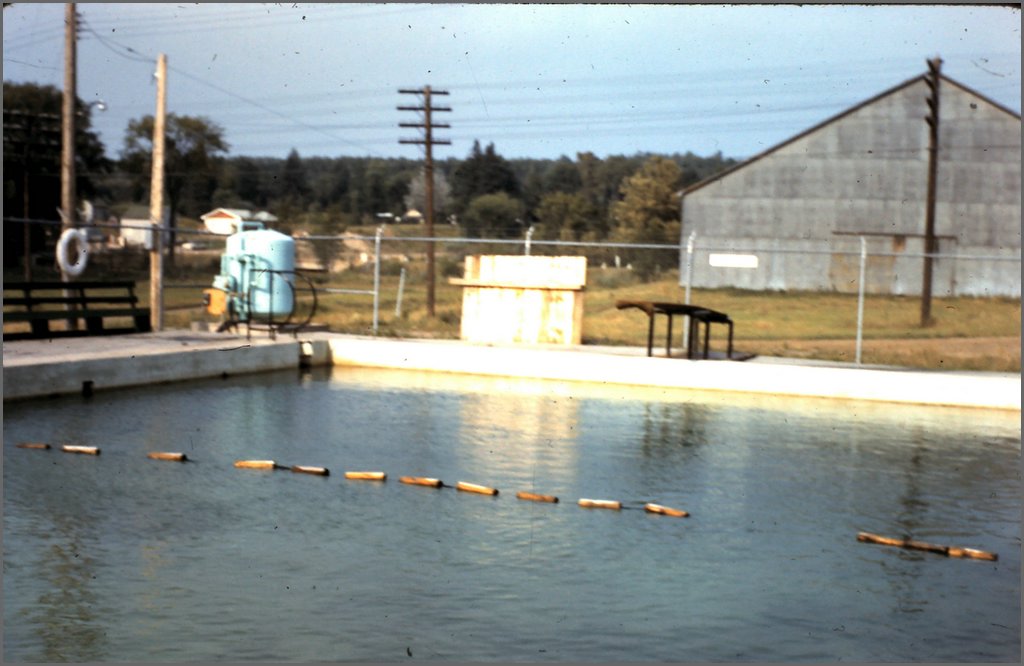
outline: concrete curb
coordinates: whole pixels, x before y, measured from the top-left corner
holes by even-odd
[[[297,339],[205,334],[175,332],[55,341],[24,341],[4,345],[3,392],[5,401],[291,368],[303,365],[327,365],[382,368],[460,374],[586,382],[602,385],[628,385],[655,388],[729,392],[1021,411],[1020,374],[928,371],[813,363],[774,359],[769,362],[692,361],[678,358],[648,357],[634,349],[621,348],[541,346],[531,347],[470,344],[453,340],[394,339],[312,332]]]
[[[342,365],[514,377],[563,380],[697,390],[734,391],[752,393],[1011,410],[1021,411],[1020,375],[1001,373],[971,373],[939,372],[791,364],[685,360],[603,353],[580,347],[567,349],[482,346],[448,341],[397,340],[341,336],[329,338],[333,365]]]

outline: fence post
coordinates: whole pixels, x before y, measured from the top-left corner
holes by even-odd
[[[406,271],[404,267],[402,267],[400,273],[400,277],[396,300],[395,317],[399,319],[401,318],[401,308],[406,276]]]
[[[865,291],[866,260],[867,256],[867,248],[866,237],[860,236],[860,247],[861,245],[858,287],[858,305],[855,356],[855,363],[860,366],[862,358],[862,344],[863,318]]]
[[[375,236],[374,250],[375,254],[374,277],[373,304],[373,322],[372,329],[374,335],[377,335],[379,324],[379,305],[380,283],[381,255],[381,239],[384,227],[382,225],[377,228]]]
[[[525,256],[530,256],[531,252],[531,244],[532,236],[534,232],[534,226],[532,225],[526,230],[525,241]]]
[[[692,283],[693,265],[693,259],[695,244],[696,232],[694,231],[688,236],[686,248],[686,266],[685,293],[684,304],[690,304]],[[683,326],[683,340],[682,344],[684,349],[688,349],[689,341],[689,326]]]

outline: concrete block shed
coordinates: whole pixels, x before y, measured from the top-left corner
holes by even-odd
[[[921,294],[929,156],[928,98],[931,92],[924,74],[883,92],[731,168],[682,191],[681,282],[687,280],[687,239],[696,232],[696,248],[714,248],[715,253],[733,252],[757,255],[757,268],[714,265],[709,252],[694,253],[691,285],[700,288],[732,288],[856,292],[859,268],[860,235],[867,239],[869,256],[865,284],[868,292],[907,295]],[[1021,297],[1021,263],[991,258],[1020,258],[1021,200],[1021,115],[947,77],[939,76],[940,115],[935,224],[937,253],[967,258],[934,260],[933,295]]]

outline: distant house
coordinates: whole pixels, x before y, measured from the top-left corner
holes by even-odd
[[[141,205],[134,205],[129,207],[121,217],[119,233],[120,245],[127,247],[139,247],[150,248],[151,230],[152,224],[150,218],[149,208]],[[170,214],[170,207],[166,205],[163,209],[163,216],[162,225],[165,229],[169,228]],[[169,243],[170,236],[169,232],[164,232],[163,239],[165,246]]]
[[[269,212],[263,211],[253,211],[242,209],[219,208],[200,216],[207,230],[213,233],[221,235],[230,235],[236,233],[243,222],[257,222],[265,226],[277,222],[278,218]]]
[[[748,289],[854,291],[858,285],[860,237],[866,238],[869,256],[865,286],[871,292],[910,295],[921,294],[929,156],[928,85],[924,76],[918,76],[883,92],[719,174],[683,190],[681,220],[683,249],[691,233],[696,233],[697,247],[714,247],[719,256],[745,253],[750,261],[716,263],[711,255],[697,252],[692,270],[692,286],[707,288],[735,287]],[[938,253],[966,257],[958,260],[939,258],[934,263],[933,294],[1021,296],[1020,258],[1021,200],[1021,116],[950,78],[940,77],[940,126],[935,224]],[[681,267],[687,267],[684,249]]]

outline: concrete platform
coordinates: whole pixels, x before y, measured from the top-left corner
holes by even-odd
[[[5,342],[3,346],[3,393],[4,401],[171,382],[210,377],[241,374],[297,367],[299,360],[299,343],[292,339],[246,338],[242,336],[184,331],[165,331],[158,333]]]
[[[114,337],[12,342],[4,345],[3,392],[5,401],[118,387],[281,369],[306,364],[405,369],[435,372],[590,382],[599,384],[782,395],[1021,411],[1020,374],[906,370],[895,368],[756,357],[746,362],[647,357],[643,348],[592,346],[509,346],[468,344],[461,341],[381,338],[315,332],[292,337],[267,338],[184,331],[168,332]]]

